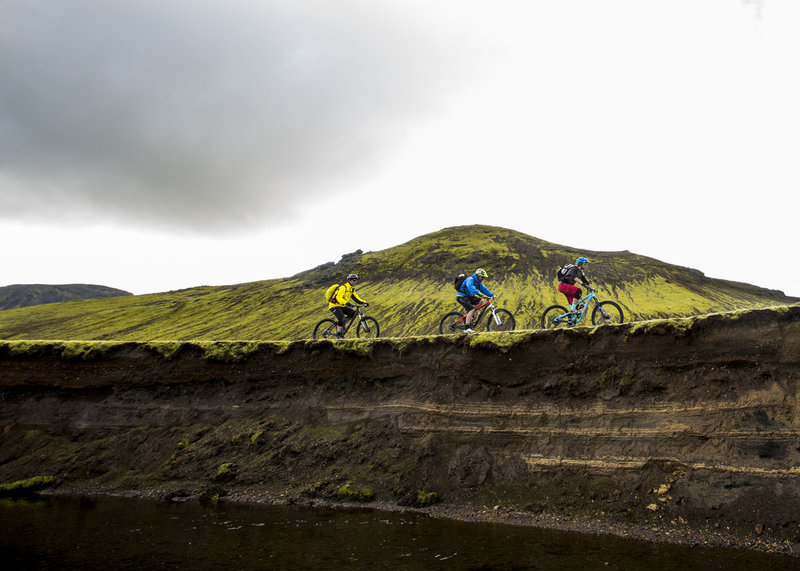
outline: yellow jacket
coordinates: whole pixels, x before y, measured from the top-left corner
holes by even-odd
[[[367,303],[357,295],[352,285],[348,281],[338,287],[335,292],[331,297],[329,304],[329,309],[336,307],[342,307],[348,304],[348,303],[352,297],[357,302],[362,304]]]

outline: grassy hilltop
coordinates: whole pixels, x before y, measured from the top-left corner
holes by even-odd
[[[331,262],[284,279],[267,280],[228,286],[206,286],[165,293],[68,302],[0,311],[0,339],[89,339],[148,340],[300,339],[309,337],[315,322],[330,315],[323,300],[325,288],[354,271],[363,278],[357,292],[371,304],[368,313],[380,321],[383,336],[425,335],[437,332],[440,316],[458,308],[451,280],[459,272],[469,273],[482,266],[489,272],[488,287],[500,297],[498,305],[514,312],[518,329],[537,328],[542,309],[565,298],[556,292],[555,270],[563,263],[585,254],[592,262],[586,274],[599,289],[599,298],[616,300],[625,310],[626,321],[791,304],[800,300],[786,296],[781,292],[735,282],[706,278],[700,271],[672,265],[628,252],[594,252],[553,244],[506,228],[479,225],[447,228],[382,251],[345,254],[337,263]]]

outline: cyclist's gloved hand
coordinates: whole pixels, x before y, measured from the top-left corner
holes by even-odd
[[[368,307],[369,305],[370,304],[366,302],[362,305],[365,307]]]

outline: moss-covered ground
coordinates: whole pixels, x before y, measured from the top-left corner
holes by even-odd
[[[479,266],[490,272],[486,285],[499,296],[497,305],[514,312],[518,329],[537,329],[543,309],[555,303],[564,304],[564,297],[556,291],[555,269],[582,254],[592,259],[588,275],[599,288],[599,299],[618,301],[628,321],[693,315],[790,304],[799,301],[772,290],[709,278],[699,272],[627,252],[594,252],[556,245],[510,230],[488,226],[468,226],[445,229],[379,252],[356,252],[288,278],[217,287],[206,286],[164,293],[48,304],[0,312],[0,339],[61,339],[153,341],[281,340],[308,339],[317,321],[331,316],[323,299],[326,287],[354,271],[363,278],[356,291],[371,304],[366,312],[380,321],[382,338],[435,334],[442,315],[459,308],[451,282],[456,273],[472,273]],[[486,330],[486,316],[478,329]]]
[[[143,349],[168,361],[188,352],[210,362],[238,363],[257,353],[280,355],[293,347],[318,348],[327,347],[344,354],[369,357],[379,348],[389,349],[403,355],[407,348],[430,344],[454,344],[505,352],[536,337],[550,334],[542,329],[525,329],[506,332],[480,332],[467,336],[462,334],[446,335],[422,335],[405,337],[365,339],[276,341],[240,340],[205,341],[201,340],[181,340],[140,342],[119,340],[96,340],[0,339],[0,358],[36,359],[46,357],[75,361],[95,361],[104,359],[119,351]],[[656,318],[608,326],[580,326],[569,329],[561,328],[556,331],[561,334],[591,336],[606,327],[623,328],[625,337],[652,334],[680,337],[688,335],[693,329],[710,321],[734,322],[749,314],[760,314],[766,321],[773,321],[789,311],[791,306],[773,306],[756,310],[752,309],[695,315],[684,317]]]

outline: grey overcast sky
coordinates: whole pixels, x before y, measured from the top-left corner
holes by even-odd
[[[447,226],[480,223],[507,227],[547,240],[590,250],[627,250],[703,271],[707,276],[746,282],[800,296],[800,270],[794,260],[800,145],[800,4],[794,0],[575,0],[571,1],[373,0],[216,0],[0,0],[0,237],[6,245],[0,283],[97,283],[140,293],[285,277],[357,250],[380,250]]]

